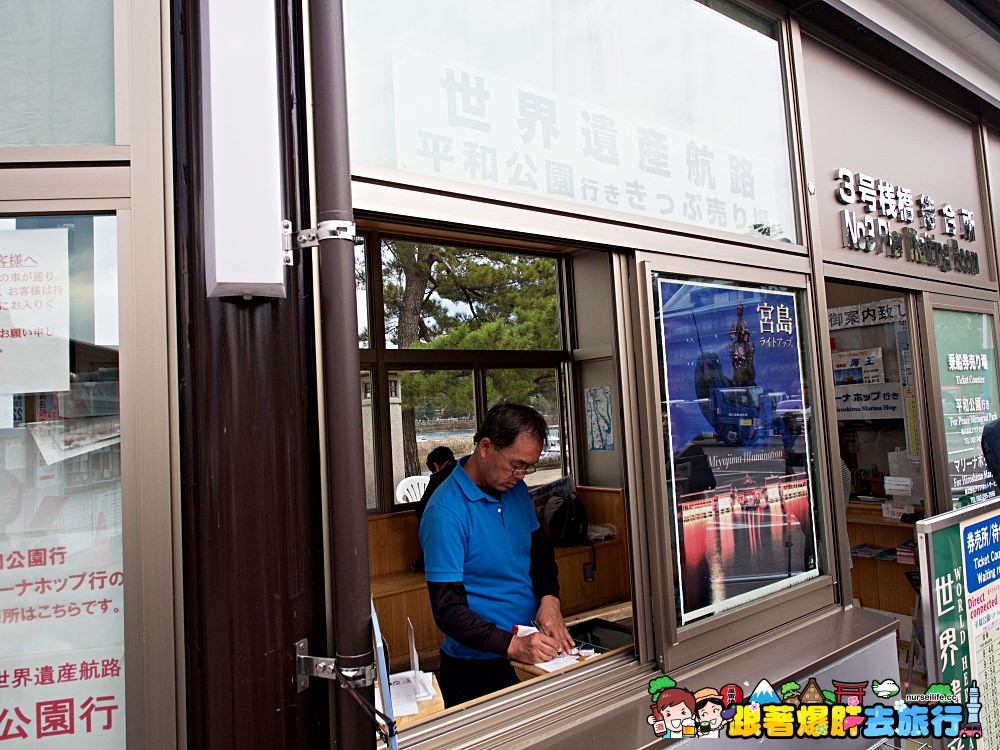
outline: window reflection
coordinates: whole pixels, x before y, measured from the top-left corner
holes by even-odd
[[[451,450],[455,457],[467,456],[472,450],[475,429],[472,375],[469,371],[445,370],[422,370],[390,374],[390,420],[392,425],[393,485],[396,489],[404,478],[419,475],[429,475],[428,454],[434,449],[442,446]],[[392,385],[398,383],[399,397],[392,396]],[[396,502],[402,502],[397,493]]]
[[[534,407],[545,417],[549,430],[548,438],[537,464],[537,471],[524,477],[525,483],[530,487],[541,486],[558,479],[566,473],[566,450],[563,444],[562,435],[560,370],[548,368],[527,368],[523,369],[495,369],[486,371],[487,401],[491,404],[505,402],[522,404]]]
[[[48,0],[44,2],[4,3],[4,42],[0,47],[0,100],[5,104],[0,110],[0,146],[102,145],[115,143],[114,108],[114,0],[93,0],[83,3],[72,0]]]
[[[378,509],[378,497],[375,476],[375,445],[374,422],[373,378],[371,371],[361,370],[361,386],[363,441],[365,471],[366,507],[370,512]]]
[[[381,252],[386,338],[386,345],[391,348],[542,350],[559,349],[559,325],[556,262],[550,258],[449,246],[428,242],[388,239],[382,242]]]
[[[355,268],[356,302],[358,321],[359,347],[364,348],[370,347],[370,335],[368,315],[368,284],[364,242],[354,247]]]
[[[938,347],[937,362],[941,383],[941,399],[948,456],[948,468],[952,507],[957,508],[995,498],[997,494],[997,483],[983,454],[982,437],[984,424],[997,418],[1000,407],[1000,392],[998,388],[993,316],[989,314],[941,309],[935,309],[932,314]]]

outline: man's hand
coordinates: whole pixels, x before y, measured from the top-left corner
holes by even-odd
[[[535,664],[548,661],[556,657],[558,650],[556,641],[543,633],[539,632],[526,636],[513,636],[507,651],[507,657],[525,664]]]
[[[561,613],[560,600],[553,596],[547,595],[542,597],[536,618],[541,630],[549,636],[556,644],[557,650],[563,654],[568,654],[574,647],[574,641],[567,628]]]

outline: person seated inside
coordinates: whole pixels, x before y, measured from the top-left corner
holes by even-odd
[[[453,451],[448,446],[439,446],[430,451],[426,460],[426,464],[431,473],[429,482],[420,499],[414,508],[418,523],[422,520],[424,511],[433,493],[451,473],[456,463]],[[422,572],[424,568],[424,555],[422,551],[420,555],[410,568],[415,572]]]
[[[493,406],[475,436],[476,447],[471,455],[462,459],[430,499],[420,525],[420,540],[425,553],[427,585],[435,622],[444,633],[439,680],[446,708],[519,683],[509,659],[528,664],[541,663],[571,650],[574,644],[561,613],[557,567],[552,547],[545,541],[523,477],[534,470],[548,433],[544,418],[533,408],[512,403]],[[537,624],[537,633],[514,637],[514,626]]]

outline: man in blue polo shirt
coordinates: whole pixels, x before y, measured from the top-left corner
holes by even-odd
[[[543,538],[523,477],[534,470],[548,432],[544,418],[531,407],[503,403],[490,409],[475,438],[477,445],[472,455],[460,460],[449,478],[432,494],[420,525],[420,538],[425,558],[425,572],[435,621],[446,635],[441,654],[440,683],[446,706],[453,706],[519,682],[508,659],[529,663],[543,662],[574,646],[560,611],[557,569],[552,548]],[[528,626],[534,620],[542,632],[514,638],[514,625]]]

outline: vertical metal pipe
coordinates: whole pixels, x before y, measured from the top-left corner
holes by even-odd
[[[331,548],[333,572],[334,647],[338,665],[345,668],[364,666],[373,663],[371,620],[360,373],[355,296],[353,239],[321,238],[319,247],[320,319],[317,324],[322,346],[327,475],[329,479]],[[309,0],[311,68],[317,222],[353,222],[350,175],[343,13],[341,0]],[[336,688],[336,738],[338,747],[351,748],[374,747],[375,727],[346,689]],[[373,689],[364,688],[365,697],[372,702]]]

